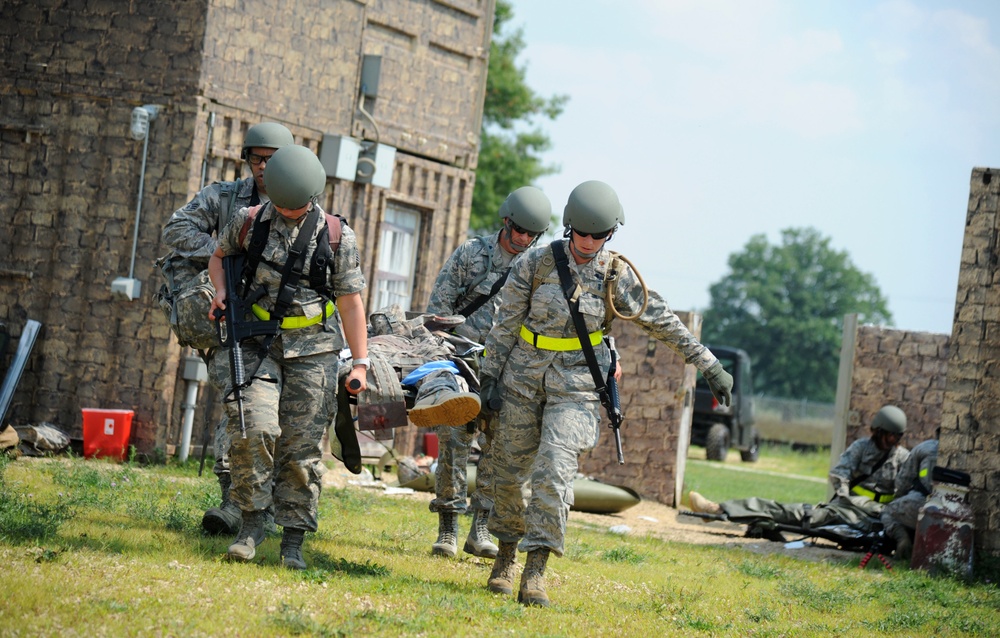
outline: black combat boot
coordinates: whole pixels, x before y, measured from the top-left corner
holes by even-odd
[[[282,565],[288,568],[296,570],[305,570],[307,567],[302,554],[302,546],[304,538],[305,530],[288,527],[284,528],[280,548],[280,553]]]
[[[238,506],[230,500],[231,479],[230,474],[226,472],[218,476],[222,497],[221,506],[210,508],[203,514],[202,527],[208,534],[217,535],[232,535],[238,532],[241,524],[242,514]]]

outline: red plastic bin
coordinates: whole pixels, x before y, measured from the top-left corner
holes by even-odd
[[[83,408],[83,449],[85,458],[92,458],[96,457],[113,458],[119,461],[125,460],[127,453],[132,420],[134,414],[133,410],[109,409],[93,409]]]
[[[424,453],[428,456],[437,458],[439,453],[439,443],[437,433],[424,433]]]

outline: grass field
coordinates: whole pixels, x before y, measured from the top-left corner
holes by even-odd
[[[304,554],[310,569],[297,573],[278,566],[278,537],[267,538],[252,564],[232,564],[223,559],[230,539],[203,536],[199,524],[202,511],[218,498],[214,478],[196,476],[195,463],[147,467],[63,458],[0,461],[0,600],[0,635],[21,636],[606,636],[1000,636],[1000,597],[993,570],[980,573],[975,583],[933,578],[907,568],[858,570],[857,563],[819,563],[714,546],[697,546],[570,526],[564,557],[551,559],[547,580],[553,608],[524,608],[512,597],[493,595],[484,588],[492,562],[462,554],[456,559],[433,558],[428,550],[437,525],[424,500],[385,496],[381,491],[356,487],[324,490],[320,503],[320,531],[307,536]],[[725,485],[705,476],[719,474],[755,493],[767,488],[757,481],[768,475],[691,462],[689,479],[721,494]],[[803,459],[787,459],[798,473],[807,474]],[[766,449],[760,467],[776,461]]]

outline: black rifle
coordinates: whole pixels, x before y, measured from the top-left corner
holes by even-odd
[[[618,464],[624,464],[620,427],[624,417],[621,407],[618,384],[615,375],[618,357],[614,345],[613,337],[607,337],[611,358],[611,362],[606,383],[606,391],[599,395],[602,404],[605,408],[609,418],[615,441]]]
[[[246,439],[246,430],[243,400],[243,390],[249,386],[252,380],[252,374],[248,376],[245,370],[241,343],[245,340],[259,336],[276,336],[280,329],[280,320],[259,320],[252,315],[251,308],[254,300],[246,299],[243,283],[244,258],[242,254],[223,257],[226,292],[226,307],[224,311],[216,310],[216,324],[221,347],[229,350],[233,399],[228,399],[237,402],[241,436]],[[263,295],[264,290],[260,287],[258,297]]]

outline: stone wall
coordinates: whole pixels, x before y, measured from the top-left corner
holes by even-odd
[[[870,435],[870,425],[879,408],[889,404],[899,407],[906,414],[908,428],[901,444],[909,448],[928,438],[933,438],[940,423],[948,365],[949,335],[901,330],[886,327],[865,325],[857,327],[847,416],[845,445]]]
[[[998,239],[1000,235],[1000,170],[976,167],[971,174],[970,193],[956,301],[955,319],[949,356],[947,382],[942,410],[939,464],[971,473],[970,501],[975,515],[977,551],[1000,556],[1000,397],[1000,276]]]
[[[328,185],[325,207],[346,216],[360,238],[366,276],[372,284],[386,206],[397,203],[421,214],[421,245],[435,248],[419,255],[413,293],[413,307],[422,307],[444,259],[464,239],[471,204],[493,5],[492,0],[308,0],[291,4],[270,0],[169,0],[162,2],[40,0],[32,3],[0,3],[0,175],[0,210],[10,222],[0,241],[0,318],[16,340],[27,318],[45,325],[7,415],[10,423],[52,422],[79,439],[82,407],[135,409],[132,442],[143,453],[178,443],[184,384],[178,369],[183,355],[151,298],[161,282],[153,261],[167,250],[158,240],[163,223],[206,182],[249,174],[238,158],[245,129],[262,120],[282,120],[301,143],[318,150],[324,134],[374,137],[375,120],[383,143],[398,147],[395,170],[390,188],[333,179]],[[163,107],[149,134],[141,212],[137,215],[143,144],[128,137],[131,110],[146,103]],[[379,95],[364,102],[365,116],[356,101],[363,54],[383,55]],[[111,280],[130,275],[141,282],[141,296],[133,301],[111,297]],[[195,443],[217,409],[210,398],[196,419]],[[396,33],[407,34],[407,46],[389,46]]]

